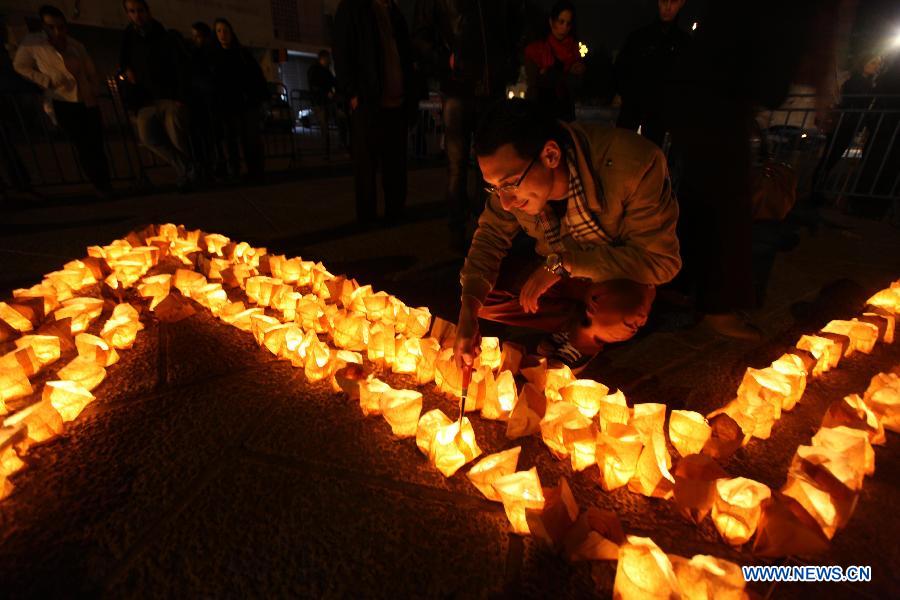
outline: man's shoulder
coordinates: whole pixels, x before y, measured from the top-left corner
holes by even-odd
[[[50,47],[50,44],[46,35],[42,33],[30,33],[23,38],[18,45],[18,49],[25,48]]]
[[[627,129],[614,127],[593,123],[584,123],[576,122],[571,124],[572,130],[578,134],[588,146],[587,153],[595,160],[605,157],[609,159],[614,154],[617,158],[645,164],[655,159],[662,152],[657,146],[645,138]]]

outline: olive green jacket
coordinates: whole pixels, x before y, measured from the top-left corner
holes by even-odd
[[[660,285],[673,279],[681,267],[676,227],[678,212],[677,201],[671,188],[666,159],[658,147],[633,132],[591,124],[574,123],[567,127],[575,143],[578,167],[588,204],[605,235],[587,241],[593,248],[584,251],[570,235],[562,238],[568,254],[567,264],[573,276],[599,281],[624,278],[647,284]],[[483,302],[495,284],[502,261],[520,228],[536,240],[536,251],[543,257],[553,252],[536,218],[517,210],[505,211],[495,195],[490,198],[481,216],[461,273],[462,295],[472,296]]]

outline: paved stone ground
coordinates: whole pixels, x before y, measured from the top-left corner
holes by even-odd
[[[258,349],[252,339],[202,313],[176,324],[150,324],[96,392],[98,399],[60,436],[31,452],[27,469],[15,477],[16,493],[0,503],[0,580],[4,596],[364,596],[369,597],[610,596],[615,565],[570,565],[530,539],[510,535],[501,505],[485,501],[461,474],[447,480],[428,465],[411,440],[395,441],[382,418],[364,418],[357,407],[322,384],[308,385],[297,371]],[[363,232],[353,228],[349,180],[340,178],[221,190],[187,196],[159,195],[88,204],[72,202],[3,212],[0,228],[0,296],[83,254],[86,245],[109,241],[144,223],[170,221],[221,233],[291,255],[323,260],[334,272],[346,272],[452,319],[456,308],[458,257],[447,250],[448,236],[435,204],[443,181],[440,169],[411,172],[412,217],[407,224]],[[603,354],[584,374],[624,390],[631,402],[662,402],[706,412],[730,399],[746,366],[766,366],[800,336],[832,319],[854,315],[868,294],[900,276],[898,232],[880,224],[829,214],[815,236],[803,229],[798,247],[777,259],[766,304],[754,315],[767,331],[766,341],[752,346],[724,340],[700,329],[674,329],[669,322],[678,314],[660,305],[659,317],[639,338]],[[760,596],[888,597],[899,588],[898,524],[893,508],[899,500],[900,446],[893,434],[876,451],[877,473],[866,480],[855,515],[825,555],[790,560],[812,564],[872,564],[874,583],[853,587],[831,584],[753,588]],[[622,491],[602,493],[595,468],[573,475],[568,464],[555,461],[537,439],[525,440],[519,468],[538,467],[544,486],[568,476],[580,505],[615,509],[627,532],[651,536],[665,551],[688,555],[710,553],[746,564],[759,561],[722,543],[708,520],[698,528],[677,515],[671,504]],[[830,400],[863,390],[874,373],[900,365],[900,343],[843,361],[840,369],[810,383],[802,403],[777,423],[770,441],[754,441],[723,466],[730,472],[780,488],[796,445],[809,442]],[[487,454],[510,446],[500,425],[475,419],[478,441]],[[438,406],[454,415],[453,403],[425,388],[425,410]]]

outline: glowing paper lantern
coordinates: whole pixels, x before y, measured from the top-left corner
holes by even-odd
[[[13,484],[7,478],[23,468],[25,463],[20,460],[16,451],[16,446],[24,439],[25,429],[22,425],[18,427],[4,427],[0,428],[0,501],[10,494],[13,488]]]
[[[743,442],[744,437],[743,432],[738,424],[733,418],[726,414],[718,414],[709,418],[709,423],[711,430],[711,434],[709,439],[701,452],[713,458],[726,459],[729,457],[740,447]]]
[[[485,393],[484,402],[481,411],[481,416],[486,419],[495,420],[507,420],[517,401],[517,390],[513,375],[508,371],[503,371],[496,377],[494,389],[486,388]]]
[[[565,536],[575,524],[579,514],[579,509],[565,477],[561,477],[556,488],[543,489],[545,501],[543,506],[539,509],[526,509],[526,522],[531,534],[537,539],[542,541],[554,549],[561,549]]]
[[[34,354],[42,367],[51,364],[60,358],[61,348],[60,340],[57,336],[43,335],[24,335],[15,341],[17,348],[31,348]]]
[[[699,524],[709,513],[716,499],[716,481],[728,477],[727,473],[709,456],[701,454],[691,454],[678,461],[673,474],[675,479],[674,490],[674,499],[680,511],[687,517]]]
[[[894,340],[896,324],[896,316],[889,314],[882,314],[871,312],[865,312],[859,320],[871,323],[875,325],[879,328],[880,339],[887,344],[892,344]]]
[[[764,402],[771,403],[773,419],[780,419],[783,406],[790,403],[794,393],[790,379],[772,367],[764,369],[748,368],[738,390],[738,402],[750,407]]]
[[[694,411],[680,410],[672,410],[669,419],[669,440],[681,456],[686,456],[694,454],[699,454],[710,437],[711,433],[711,428],[704,416]]]
[[[665,423],[666,405],[657,403],[643,403],[634,405],[631,419],[628,423],[639,431],[645,444],[657,433],[663,434]]]
[[[540,422],[546,410],[546,399],[543,392],[531,383],[526,383],[521,393],[517,398],[516,403],[508,417],[506,435],[510,439],[531,435],[540,431]]]
[[[812,446],[828,449],[841,455],[850,463],[867,475],[873,474],[875,466],[875,454],[867,435],[864,431],[844,426],[830,428],[822,428],[812,437]]]
[[[5,413],[6,409],[4,403],[7,401],[32,394],[32,388],[28,377],[24,369],[20,366],[14,367],[0,368],[0,413]]]
[[[217,256],[223,256],[223,248],[230,243],[230,239],[220,234],[209,234],[202,237],[207,253]]]
[[[492,370],[498,370],[502,361],[501,357],[500,342],[498,337],[481,337],[480,349],[481,351],[478,357],[479,364]]]
[[[56,290],[50,285],[43,283],[25,289],[15,289],[12,296],[17,299],[39,299],[43,304],[43,310],[45,315],[50,313],[59,306]]]
[[[569,458],[574,440],[587,436],[596,436],[596,428],[591,419],[583,415],[575,405],[562,402],[548,404],[545,415],[540,424],[542,440],[555,456],[560,459]]]
[[[521,447],[517,446],[507,450],[486,456],[473,466],[466,475],[472,483],[487,499],[498,502],[502,501],[500,494],[493,488],[493,483],[499,479],[516,471],[518,459],[521,452]]]
[[[555,368],[548,368],[546,372],[546,378],[544,386],[546,395],[550,398],[552,396],[560,400],[559,394],[560,390],[570,383],[574,382],[576,378],[568,366],[563,365]]]
[[[655,497],[667,499],[671,497],[673,493],[674,478],[670,472],[671,464],[671,459],[665,444],[665,438],[663,433],[654,431],[649,439],[647,439],[637,463],[634,475],[628,484],[629,490],[651,497]]]
[[[394,390],[388,384],[376,378],[369,378],[368,380],[361,382],[359,386],[360,394],[360,406],[364,415],[381,414],[381,397],[385,392]]]
[[[393,325],[386,325],[382,323],[376,323],[369,328],[368,333],[367,353],[369,360],[376,361],[382,361],[389,365],[393,364],[396,351],[395,331]]]
[[[369,333],[368,328],[368,322],[363,314],[350,314],[342,315],[335,323],[335,328],[333,334],[335,345],[341,348],[357,351],[362,351],[367,350]]]
[[[527,536],[530,532],[526,516],[526,509],[537,510],[543,508],[545,500],[536,467],[526,471],[516,472],[496,479],[492,485],[495,491],[502,501],[507,517],[512,525],[513,533]]]
[[[331,376],[336,369],[336,365],[332,358],[332,353],[330,347],[325,343],[314,339],[307,348],[304,370],[305,375],[308,381],[313,382],[319,381]]]
[[[613,511],[599,509],[595,507],[590,507],[582,513],[566,535],[564,542],[564,554],[569,562],[604,560],[617,560],[620,545],[625,543],[626,539],[617,516]]]
[[[49,439],[62,432],[63,428],[63,422],[59,412],[50,404],[49,399],[42,398],[42,400],[22,409],[6,418],[3,423],[4,427],[16,427],[21,425],[26,428],[28,441],[32,443],[40,443]]]
[[[428,456],[430,462],[446,477],[450,477],[460,468],[481,454],[481,450],[477,444],[473,428],[468,418],[463,418],[461,427],[457,421],[451,421],[438,408],[426,414],[422,419],[429,417],[424,424],[425,432],[420,433],[424,427],[421,419],[416,435],[418,447]],[[440,415],[432,415],[436,410]],[[429,443],[428,437],[433,433]]]
[[[405,333],[408,338],[424,338],[430,328],[432,316],[428,307],[419,307],[417,308],[409,308],[409,314],[406,321],[406,326]]]
[[[785,411],[790,411],[801,398],[805,390],[807,378],[807,371],[803,361],[800,357],[794,354],[785,354],[771,363],[771,368],[785,378],[790,388],[790,393],[783,398],[781,409]]]
[[[900,288],[892,287],[879,291],[867,300],[867,304],[873,306],[880,308],[894,315],[900,314]]]
[[[857,394],[851,394],[840,400],[833,402],[829,407],[822,420],[821,427],[835,427],[843,425],[866,432],[872,445],[883,445],[886,440],[883,425],[878,417]]]
[[[624,394],[620,389],[613,394],[609,394],[604,398],[599,401],[598,410],[598,420],[602,431],[606,432],[611,424],[628,425],[630,418],[630,411]]]
[[[170,283],[173,286],[184,296],[188,298],[192,297],[192,293],[195,288],[200,288],[208,283],[205,277],[200,273],[187,269],[177,269]]]
[[[605,491],[611,491],[627,484],[635,474],[637,464],[642,452],[643,444],[640,434],[634,427],[617,423],[610,423],[605,430],[598,435],[596,449],[596,463],[599,468],[601,476],[600,482],[602,487]]]
[[[42,395],[42,401],[47,402],[58,412],[63,422],[73,421],[94,398],[90,392],[75,381],[50,381],[45,384]]]
[[[771,495],[770,489],[763,484],[743,477],[729,479],[721,479],[716,482],[716,496],[712,509],[712,518],[716,528],[725,541],[732,545],[738,546],[746,542],[753,536],[760,518],[762,502],[768,499]]]
[[[281,321],[274,317],[261,313],[250,316],[250,331],[253,335],[258,345],[262,345],[264,341],[266,332],[274,328],[282,326]]]
[[[435,380],[435,366],[440,347],[439,343],[431,337],[428,338],[420,338],[420,342],[419,346],[422,354],[421,358],[418,362],[416,373],[416,380],[418,384],[424,384]],[[470,403],[467,402],[467,408]]]
[[[850,339],[850,344],[846,351],[845,356],[849,356],[855,351],[859,351],[865,354],[871,353],[878,339],[879,334],[878,327],[869,323],[854,320],[834,320],[828,323],[822,330],[823,332],[844,335]]]
[[[104,339],[113,347],[119,349],[128,349],[132,347],[138,331],[144,328],[139,319],[139,315],[136,309],[127,303],[121,303],[115,307],[111,316],[104,325],[100,335]]]
[[[75,382],[88,391],[95,389],[104,379],[106,375],[106,371],[104,367],[92,358],[78,356],[57,372],[57,377],[61,380]]]
[[[679,597],[679,585],[671,563],[666,554],[649,538],[634,536],[627,536],[627,542],[620,546],[616,574],[614,582],[613,597],[622,600],[641,600],[654,599],[667,600]]]
[[[396,355],[393,362],[392,369],[394,373],[402,373],[415,374],[418,369],[418,364],[422,357],[421,344],[422,340],[419,338],[409,338],[401,340],[398,338],[396,346]]]
[[[33,330],[33,325],[28,319],[5,302],[0,302],[0,319],[16,331],[23,332],[27,332]]]
[[[864,399],[866,404],[879,419],[884,428],[900,433],[900,376],[893,373],[888,374],[882,373],[873,377],[865,393]]]
[[[593,380],[583,379],[579,379],[568,384],[559,391],[563,401],[573,404],[578,407],[579,411],[587,417],[592,418],[598,413],[600,405],[600,401],[606,397],[609,390],[607,386]]]
[[[391,427],[394,435],[401,438],[415,436],[419,419],[421,413],[423,397],[421,393],[413,390],[395,390],[391,389],[384,391],[381,395],[380,409],[385,419]]]
[[[383,318],[390,305],[390,297],[386,292],[380,291],[362,298],[365,317],[370,321],[374,322],[379,321]]]
[[[71,318],[71,333],[76,334],[85,331],[95,319],[101,315],[103,308],[103,300],[95,298],[77,297],[64,301],[61,308],[57,309],[54,313],[54,317],[57,321],[66,318]]]
[[[508,370],[514,374],[519,373],[520,367],[525,351],[525,347],[519,344],[504,341],[501,345],[501,363],[500,370]]]
[[[841,345],[834,340],[825,337],[809,335],[803,335],[797,343],[797,348],[809,351],[817,359],[817,363],[813,370],[813,376],[818,376],[838,366],[842,354]]]
[[[138,294],[144,298],[150,298],[151,302],[149,307],[152,312],[158,305],[169,293],[171,288],[172,278],[171,274],[161,274],[159,275],[144,277],[137,288]]]
[[[541,389],[545,389],[546,385],[547,369],[547,359],[543,357],[528,356],[520,363],[520,372],[527,381],[534,384]]]
[[[118,354],[106,341],[99,337],[91,334],[82,333],[75,336],[75,345],[79,356],[92,360],[102,366],[108,367],[116,363],[119,358]]]
[[[696,555],[689,560],[684,557],[669,555],[677,579],[682,600],[743,600],[747,597],[744,590],[745,580],[740,566],[732,562],[707,555]]]
[[[36,374],[40,370],[41,364],[34,351],[31,347],[26,347],[11,351],[0,357],[0,369],[14,369],[18,367],[22,368],[26,375],[30,377]]]

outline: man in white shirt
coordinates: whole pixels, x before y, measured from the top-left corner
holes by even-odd
[[[45,33],[28,36],[19,47],[14,58],[14,67],[17,72],[40,86],[45,92],[46,97],[51,100],[58,124],[74,146],[78,159],[87,178],[93,185],[98,197],[105,198],[110,194],[109,169],[103,141],[102,121],[97,102],[97,92],[99,88],[99,78],[93,63],[82,44],[67,36],[67,22],[63,13],[55,6],[45,5],[38,9]]]

